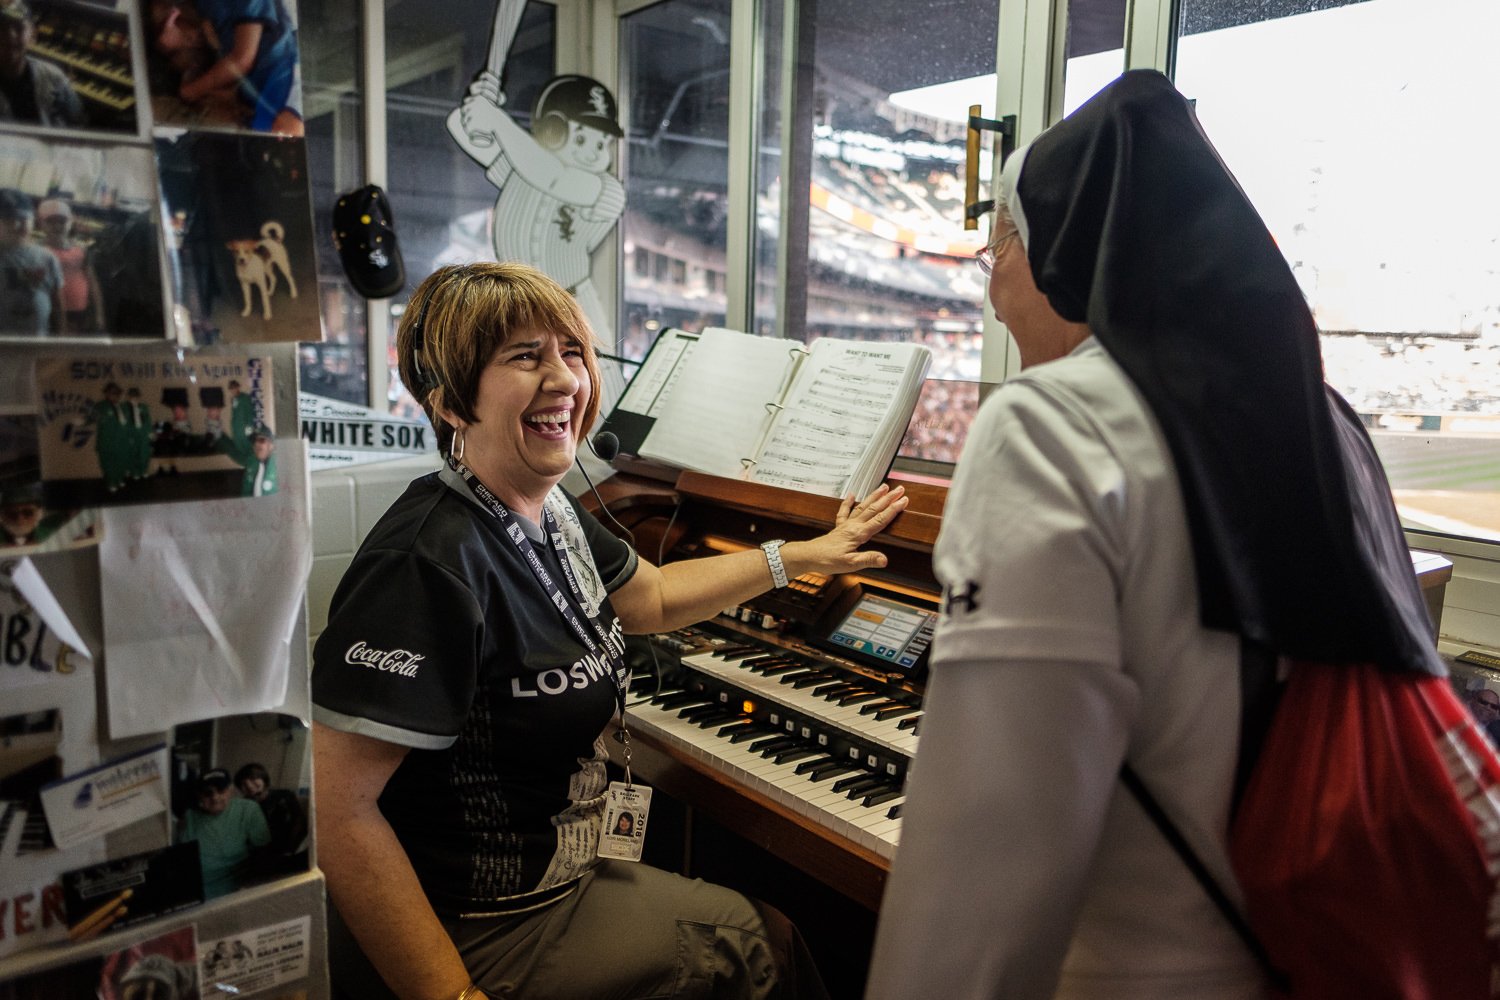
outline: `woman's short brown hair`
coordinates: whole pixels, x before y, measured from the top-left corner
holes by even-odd
[[[439,406],[449,409],[464,422],[477,422],[474,407],[481,375],[493,355],[514,334],[527,331],[544,331],[574,338],[583,350],[584,363],[592,390],[587,404],[573,431],[580,442],[593,424],[599,410],[601,381],[593,333],[577,301],[552,279],[531,266],[513,262],[477,262],[440,268],[427,277],[412,294],[397,330],[397,349],[400,378],[421,404],[435,430],[440,455],[449,455],[454,429],[436,413]]]

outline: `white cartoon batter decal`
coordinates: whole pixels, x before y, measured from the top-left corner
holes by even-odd
[[[613,344],[612,331],[590,277],[590,255],[614,227],[625,207],[624,188],[610,172],[614,143],[621,135],[614,95],[598,80],[574,74],[556,76],[542,89],[533,109],[530,133],[505,110],[505,97],[500,88],[501,72],[526,0],[499,0],[486,69],[479,74],[462,103],[448,115],[447,129],[463,150],[486,170],[486,175],[499,191],[494,211],[493,248],[497,260],[517,260],[534,265],[574,293],[601,342]]]

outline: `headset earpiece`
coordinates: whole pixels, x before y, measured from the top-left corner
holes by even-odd
[[[532,132],[535,139],[547,149],[555,151],[561,148],[566,144],[568,136],[568,118],[560,112],[548,111],[534,120]]]
[[[436,290],[432,288],[424,298],[412,327],[412,364],[419,381],[417,388],[424,397],[440,385],[435,373],[429,368],[424,368],[422,361],[425,350],[425,323],[428,307]]]

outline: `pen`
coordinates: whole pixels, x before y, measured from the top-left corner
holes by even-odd
[[[89,914],[69,931],[69,939],[74,940],[85,939],[105,930],[127,911],[125,903],[133,894],[133,889],[127,888],[114,898]]]

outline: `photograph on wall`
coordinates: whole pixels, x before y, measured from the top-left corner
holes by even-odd
[[[278,491],[271,366],[268,358],[239,356],[177,358],[176,354],[123,354],[44,358],[36,363],[36,383],[40,402],[39,435],[44,498],[50,506],[77,507],[265,496]]]
[[[28,414],[0,416],[0,557],[15,557],[97,544],[97,517],[94,509],[54,508],[46,506],[43,493],[36,417]]]
[[[204,901],[198,843],[184,842],[123,856],[63,872],[61,880],[69,940],[77,941],[89,940],[196,906]]]
[[[127,5],[89,0],[0,0],[0,122],[60,129],[95,129],[118,133],[135,133],[139,130],[136,78]]]
[[[318,341],[322,338],[315,263],[316,256],[304,141],[297,139],[242,133],[190,132],[156,135],[156,156],[163,196],[175,300],[191,330],[179,330],[179,340],[200,345],[276,341]]]
[[[295,1],[289,0],[152,0],[144,29],[147,40],[147,76],[155,125],[188,128],[244,129],[293,136],[303,136],[302,90]]]
[[[308,728],[294,716],[270,712],[233,715],[176,726],[172,750],[173,839],[180,843],[199,842],[205,900],[213,899],[245,887],[307,871],[309,866],[310,831],[309,820],[310,771]]]
[[[1450,681],[1459,697],[1474,719],[1478,727],[1486,733],[1492,743],[1500,745],[1500,657],[1471,650],[1461,654],[1450,665]]]
[[[97,1000],[188,1000],[199,995],[198,952],[195,926],[187,925],[105,956],[96,992]]]
[[[31,345],[44,338],[90,341],[125,339],[163,339],[167,334],[162,281],[159,212],[151,152],[147,147],[104,143],[47,141],[17,134],[0,135],[0,341]]]

